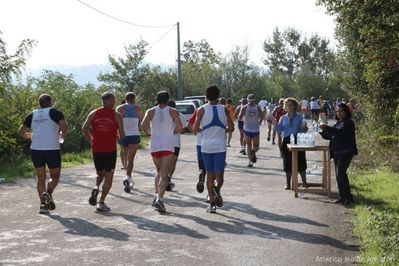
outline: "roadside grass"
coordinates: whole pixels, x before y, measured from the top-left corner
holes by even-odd
[[[31,177],[35,175],[34,168],[31,161],[29,157],[25,157],[14,161],[8,164],[0,165],[0,178],[4,178],[6,182],[10,182],[17,179],[23,178],[27,178]],[[92,154],[90,150],[89,150],[78,153],[62,153],[62,168],[71,167],[77,165],[86,164],[92,162]],[[141,141],[139,147],[141,149],[146,148],[149,143],[149,139],[145,135],[141,135]],[[118,157],[120,148],[118,144]]]
[[[353,208],[354,214],[354,233],[360,238],[361,252],[360,261],[362,265],[399,265],[399,173],[383,167],[365,170],[355,169],[351,172],[352,180],[352,187],[356,202]]]

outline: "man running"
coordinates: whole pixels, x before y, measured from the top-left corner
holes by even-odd
[[[274,118],[272,114],[274,109],[276,106],[276,102],[274,97],[272,97],[270,103],[268,103],[267,108],[266,118],[267,122],[268,129],[267,138],[268,143],[271,139],[271,133],[272,127],[274,120]],[[274,140],[272,144],[275,144]]]
[[[209,102],[205,105],[199,108],[197,112],[197,116],[194,127],[194,132],[201,132],[202,136],[201,143],[202,155],[207,173],[207,181],[206,181],[210,205],[206,210],[211,213],[216,213],[216,206],[221,207],[223,206],[223,200],[220,191],[224,181],[223,177],[225,165],[226,153],[226,131],[229,132],[234,130],[234,125],[230,117],[227,109],[222,105],[218,104],[218,99],[220,92],[219,87],[212,85],[206,89],[206,97]],[[215,187],[215,180],[217,184]]]
[[[155,191],[153,205],[160,213],[165,213],[166,209],[164,203],[164,196],[166,188],[169,182],[168,176],[172,159],[175,149],[175,134],[181,131],[182,125],[177,110],[169,107],[168,102],[170,97],[168,92],[164,91],[158,92],[156,97],[157,105],[147,111],[141,125],[146,135],[150,137],[150,150],[152,158],[157,170],[157,174],[155,180]]]
[[[278,104],[274,109],[272,113],[274,120],[273,122],[277,124],[279,123],[279,119],[282,118],[280,117],[286,114],[286,112],[284,109],[284,98],[281,98],[278,103]],[[272,144],[274,145],[276,144],[275,139],[276,135],[276,131],[273,127],[273,139]],[[278,137],[279,139],[279,136]]]
[[[240,143],[241,147],[240,152],[241,154],[246,155],[245,147],[246,147],[245,139],[244,134],[244,117],[240,118],[242,119],[238,119],[238,125],[240,136]],[[244,97],[240,100],[240,104],[241,105],[237,106],[235,113],[235,117],[238,118],[241,110],[244,106],[248,103],[246,97]]]
[[[318,102],[316,98],[314,97],[311,98],[310,106],[310,110],[312,115],[312,119],[317,122],[319,119],[319,115],[320,107]]]
[[[105,204],[105,199],[111,188],[112,184],[117,155],[116,150],[116,143],[118,132],[121,139],[125,138],[122,119],[121,115],[114,110],[115,102],[115,96],[110,92],[105,92],[101,97],[103,106],[93,111],[87,116],[86,120],[82,126],[82,132],[91,145],[92,149],[94,163],[97,175],[96,180],[96,184],[92,191],[91,196],[89,199],[89,204],[96,207],[96,211],[108,211],[112,210]],[[99,187],[103,181],[104,179],[100,201],[97,203],[97,197],[99,193]]]
[[[31,156],[37,177],[37,189],[40,201],[40,205],[39,214],[48,214],[50,210],[54,210],[56,207],[52,195],[59,181],[61,170],[61,163],[60,142],[63,142],[67,134],[67,125],[64,116],[62,112],[52,107],[52,100],[49,94],[42,94],[39,98],[39,108],[35,110],[25,118],[24,122],[20,127],[18,132],[20,137],[31,140]],[[46,164],[49,169],[50,175],[50,179],[46,188]],[[31,130],[31,133],[27,131]]]
[[[308,99],[307,97],[303,97],[305,98],[301,100],[300,105],[302,114],[305,119],[306,112],[307,113],[309,110],[309,104]]]
[[[172,156],[172,160],[168,174],[168,180],[169,182],[166,188],[166,191],[172,191],[175,186],[175,184],[172,180],[173,175],[175,171],[178,158],[180,153],[181,145],[181,139],[180,134],[184,132],[187,126],[187,122],[185,117],[182,113],[178,112],[180,121],[182,125],[182,130],[179,132],[175,134],[175,143],[174,152]],[[172,108],[176,109],[176,102],[171,100],[168,102],[168,106]]]
[[[204,186],[206,174],[206,171],[202,156],[201,147],[201,139],[202,133],[197,131],[196,136],[196,147],[197,157],[199,172],[198,181],[196,187],[198,193],[202,193],[204,190]],[[194,133],[194,126],[198,109],[195,110],[195,111],[189,119],[187,128],[192,132]]]
[[[135,102],[136,95],[132,92],[128,92],[125,96],[126,103],[121,105],[116,108],[116,112],[120,114],[123,120],[123,127],[126,137],[119,142],[122,144],[123,149],[124,159],[126,167],[126,176],[123,182],[125,192],[128,193],[134,188],[134,182],[132,178],[132,173],[134,165],[134,160],[139,146],[140,140],[140,136],[139,123],[142,116],[142,110]]]
[[[234,118],[235,108],[232,103],[232,99],[228,98],[225,106],[229,113],[229,115],[232,121],[234,121]],[[231,141],[233,132],[228,132],[227,147],[231,147]]]
[[[266,99],[266,97],[262,97],[261,101],[259,101],[258,105],[260,108],[261,109],[265,124],[267,123],[266,118],[267,109],[268,103]]]
[[[244,130],[245,140],[247,147],[247,152],[249,160],[247,167],[253,167],[253,164],[257,162],[256,152],[259,150],[259,139],[260,131],[259,126],[262,122],[264,118],[261,108],[256,104],[256,100],[254,94],[249,94],[247,98],[248,104],[240,109],[239,119],[242,119],[244,116]]]

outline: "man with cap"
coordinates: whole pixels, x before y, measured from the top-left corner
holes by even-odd
[[[124,140],[125,136],[123,128],[122,116],[114,110],[115,104],[115,96],[110,92],[106,92],[101,96],[103,106],[91,112],[88,116],[82,127],[82,132],[92,146],[93,159],[97,174],[96,180],[96,184],[92,191],[91,196],[89,199],[89,204],[95,206],[97,211],[110,211],[110,209],[105,203],[105,199],[111,188],[112,184],[117,155],[116,150],[116,146],[118,131],[120,139]],[[97,197],[99,193],[99,187],[104,179],[100,201],[97,203]]]
[[[248,167],[252,167],[257,161],[256,153],[259,149],[259,140],[260,130],[259,126],[263,120],[263,114],[260,108],[256,103],[256,99],[253,94],[249,94],[247,98],[248,104],[241,108],[239,116],[239,120],[244,119],[244,126],[243,131],[244,129],[245,140],[247,147],[247,151],[249,162]]]

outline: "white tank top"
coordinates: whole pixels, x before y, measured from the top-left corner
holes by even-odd
[[[301,108],[303,109],[307,109],[308,105],[308,101],[306,100],[302,100],[301,103]]]
[[[244,131],[258,133],[259,131],[259,110],[257,105],[248,105],[250,104],[246,105],[246,109],[244,117],[245,117],[244,122]]]
[[[161,108],[158,105],[155,109],[155,113],[153,118],[151,122],[151,129],[150,148],[150,152],[167,151],[174,152],[175,142],[175,137],[173,132],[174,130],[174,122],[170,114],[170,107],[168,106]]]
[[[43,108],[34,110],[33,113],[31,127],[32,132],[32,136],[31,149],[36,150],[60,150],[59,137],[59,125],[51,119],[49,114],[51,107]]]
[[[211,105],[209,103],[203,106],[205,112],[203,117],[201,121],[202,137],[201,142],[201,151],[204,153],[218,153],[226,151],[226,133],[227,117],[225,111],[225,107],[219,104],[217,105]]]

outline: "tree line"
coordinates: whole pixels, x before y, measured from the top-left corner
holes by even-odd
[[[144,109],[153,105],[156,93],[162,89],[168,90],[173,97],[177,99],[177,78],[175,66],[166,69],[159,66],[146,63],[144,59],[148,52],[148,44],[144,39],[125,46],[125,55],[121,57],[108,56],[109,63],[113,68],[112,72],[98,74],[98,80],[102,83],[97,87],[90,83],[83,86],[77,84],[71,75],[64,75],[58,72],[43,70],[41,76],[22,78],[23,69],[35,44],[33,40],[24,40],[14,53],[8,53],[6,43],[0,35],[0,103],[2,107],[0,111],[0,163],[3,164],[28,154],[29,143],[18,138],[16,132],[25,115],[37,107],[37,98],[43,92],[49,93],[55,100],[55,106],[64,112],[70,127],[69,136],[62,148],[64,152],[79,152],[88,148],[88,144],[80,133],[80,127],[85,116],[92,110],[100,105],[100,95],[105,91],[113,91],[121,101],[127,91],[135,92],[138,100]],[[308,36],[293,28],[280,29],[276,27],[272,35],[264,41],[264,66],[258,66],[250,61],[250,52],[248,46],[236,46],[230,53],[223,55],[215,50],[205,39],[196,42],[190,40],[184,43],[182,49],[182,66],[184,95],[202,95],[209,84],[217,84],[221,89],[221,94],[236,102],[243,96],[253,92],[258,98],[263,96],[270,97],[294,96],[299,98],[323,95],[327,99],[334,99],[338,97],[349,97],[352,93],[345,83],[346,70],[339,61],[343,58],[340,52],[331,47],[329,40],[317,34]]]

